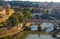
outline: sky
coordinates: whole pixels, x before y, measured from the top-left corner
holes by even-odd
[[[45,1],[50,2],[60,2],[60,0],[22,0],[25,1],[31,1],[42,2],[47,2]]]
[[[18,0],[21,1],[26,1],[37,2],[60,2],[60,0]],[[8,0],[10,1],[11,1],[13,0]],[[7,1],[7,0],[6,0],[6,1]]]

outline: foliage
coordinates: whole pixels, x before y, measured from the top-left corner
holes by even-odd
[[[5,26],[6,28],[7,24],[7,21],[2,21],[4,22],[0,22],[0,26]]]
[[[41,16],[42,19],[49,19],[49,13],[48,15],[49,11],[50,10],[46,10],[44,15],[43,13]]]
[[[5,22],[2,22],[3,26],[7,26],[7,21],[3,21]]]
[[[43,19],[49,19],[49,18],[48,14],[42,14],[41,17]]]
[[[14,15],[13,15],[9,17],[9,21],[11,24],[11,26],[14,26],[18,24],[18,17]]]
[[[47,11],[44,13],[48,14],[49,12],[49,10],[45,10]]]
[[[32,16],[31,15],[29,11],[27,10],[23,12],[24,16],[26,19],[27,21],[27,19],[31,19]]]
[[[0,26],[2,26],[2,22],[0,22]]]
[[[39,19],[39,15],[35,15],[34,17],[35,19]]]
[[[22,23],[25,21],[24,15],[23,14],[19,14],[18,17],[19,22]]]

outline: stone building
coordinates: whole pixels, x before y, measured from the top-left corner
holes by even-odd
[[[0,16],[2,16],[2,17],[7,15],[10,16],[14,13],[14,9],[12,9],[10,8],[10,4],[7,3],[5,7],[1,6],[0,7]]]
[[[5,6],[0,6],[0,22],[7,20],[14,12],[14,9],[11,9],[9,2],[8,4],[7,2]]]

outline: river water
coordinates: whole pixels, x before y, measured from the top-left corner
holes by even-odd
[[[51,34],[44,32],[32,31],[25,31],[21,32],[18,34],[17,35],[4,37],[3,39],[56,39],[54,38],[53,38]]]

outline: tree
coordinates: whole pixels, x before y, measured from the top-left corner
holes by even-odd
[[[9,17],[9,22],[11,23],[11,27],[12,26],[18,25],[18,17],[14,15],[13,15]]]
[[[31,19],[32,17],[29,11],[28,12],[27,10],[23,12],[24,16],[26,19],[27,21],[27,19]]]
[[[0,27],[3,26],[2,22],[0,22]]]
[[[46,14],[42,14],[41,17],[43,19],[49,19],[49,16]]]
[[[34,17],[35,19],[39,19],[39,15],[35,15]]]
[[[49,10],[45,10],[47,11],[44,13],[48,14],[49,12]]]
[[[50,22],[51,17],[50,19],[49,17],[49,13],[48,15],[49,11],[50,10],[46,10],[45,14],[46,12],[46,16]]]
[[[3,27],[7,27],[7,21],[2,21],[4,22],[0,22],[0,26]]]
[[[49,10],[46,10],[44,15],[43,13],[41,16],[42,19],[49,19],[49,14],[48,16]]]
[[[18,17],[19,22],[22,23],[25,21],[24,15],[23,14],[19,14]]]
[[[3,21],[5,22],[2,22],[3,26],[5,26],[6,27],[7,25],[7,21]]]

